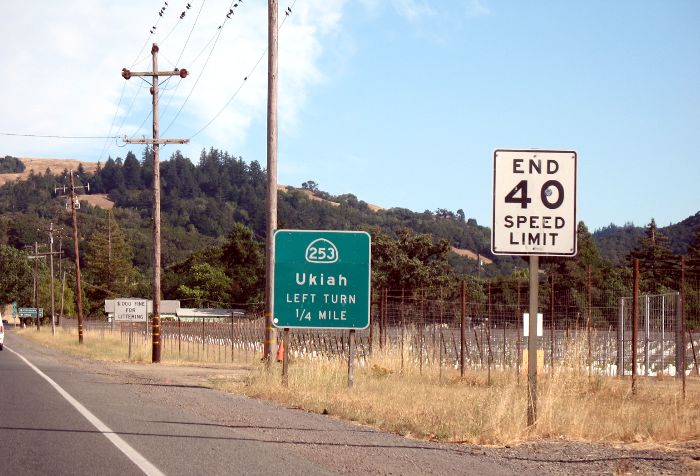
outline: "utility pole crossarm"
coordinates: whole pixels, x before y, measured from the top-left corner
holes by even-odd
[[[125,137],[124,140],[125,143],[142,144],[185,144],[190,142],[190,139],[155,139],[141,138],[129,139]]]
[[[183,79],[187,77],[188,73],[186,69],[176,69],[172,71],[144,72],[132,72],[126,68],[122,68],[122,77],[127,80],[133,77],[149,77],[172,76],[179,76]]]

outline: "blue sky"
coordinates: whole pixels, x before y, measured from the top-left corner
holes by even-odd
[[[700,163],[695,156],[700,146],[700,1],[650,1],[360,0],[299,0],[279,3],[282,10],[293,4],[293,10],[280,32],[280,92],[279,183],[297,186],[310,179],[331,194],[353,193],[361,199],[385,207],[402,207],[414,210],[460,209],[483,225],[491,226],[493,150],[497,148],[573,149],[578,152],[578,215],[592,230],[611,223],[644,225],[653,217],[662,227],[700,211]],[[265,165],[265,122],[266,58],[253,70],[266,45],[266,1],[244,0],[230,20],[223,22],[231,2],[191,0],[184,20],[178,18],[188,2],[171,0],[153,35],[148,35],[164,3],[139,0],[119,2],[68,1],[0,5],[0,54],[5,65],[0,85],[4,113],[0,119],[0,132],[58,135],[148,135],[149,89],[137,80],[123,81],[120,69],[150,70],[150,42],[161,44],[160,68],[188,67],[191,76],[163,84],[161,136],[190,138],[220,111],[224,111],[182,151],[196,162],[202,147],[216,147]],[[93,161],[125,155],[129,147],[119,147],[115,140],[64,140],[0,136],[0,155],[70,158]],[[189,96],[175,122],[172,117]],[[164,158],[175,150],[166,146]]]

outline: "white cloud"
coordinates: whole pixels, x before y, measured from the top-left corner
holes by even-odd
[[[5,2],[0,7],[0,54],[3,59],[3,73],[0,77],[0,100],[4,106],[0,119],[0,131],[58,135],[107,135],[121,96],[116,125],[125,124],[119,134],[133,134],[151,110],[148,88],[138,77],[126,81],[119,76],[123,66],[138,71],[151,70],[150,44],[159,42],[159,70],[173,69],[202,3],[194,0],[184,19],[179,20],[181,4],[172,1],[162,18],[157,15],[162,4],[132,0],[117,2],[86,2],[78,0],[15,3]],[[263,2],[240,3],[215,40],[228,9],[228,3],[207,2],[204,6],[178,66],[187,68],[191,73],[186,79],[172,78],[161,85],[161,127],[162,135],[187,96],[189,100],[168,133],[167,137],[189,137],[214,117],[242,84],[234,100],[207,129],[200,134],[189,150],[213,146],[233,152],[247,140],[251,124],[264,120],[267,94],[266,54],[252,75],[251,70],[267,48],[267,5]],[[283,12],[287,5],[280,4],[280,22],[287,18],[279,36],[280,120],[282,129],[292,129],[312,87],[326,79],[318,64],[325,53],[324,41],[341,29],[344,0],[306,0],[297,4],[289,18]],[[103,141],[63,141],[0,137],[0,153],[24,156],[89,156],[95,161],[103,146]],[[124,155],[108,140],[108,154]],[[150,118],[138,135],[150,135]],[[157,22],[156,34],[149,38],[149,30]],[[207,62],[212,42],[217,41],[216,48]],[[138,64],[131,65],[144,44]]]
[[[435,12],[428,3],[422,0],[392,0],[394,7],[402,16],[411,21],[417,20],[423,17],[435,15]]]
[[[491,14],[490,9],[480,0],[468,0],[466,4],[466,13],[468,17],[474,17],[487,16]]]

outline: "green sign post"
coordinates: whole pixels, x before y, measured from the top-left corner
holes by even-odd
[[[366,329],[370,322],[370,265],[371,261],[370,236],[366,232],[327,231],[277,230],[274,236],[275,263],[274,268],[273,323],[277,328]]]

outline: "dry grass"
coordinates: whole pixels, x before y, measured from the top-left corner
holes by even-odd
[[[84,194],[79,196],[80,201],[86,202],[92,206],[104,209],[112,209],[114,206],[114,202],[111,201],[106,194]]]
[[[32,171],[36,174],[44,174],[48,168],[54,176],[62,174],[65,169],[72,170],[76,170],[81,163],[87,172],[94,173],[98,163],[90,162],[83,162],[78,160],[70,159],[40,158],[28,158],[20,157],[19,159],[25,166],[24,172],[11,174],[0,174],[0,185],[17,180],[26,180]]]
[[[452,246],[451,251],[460,256],[470,258],[468,259],[474,260],[481,259],[483,262],[483,264],[492,264],[493,261],[483,256],[479,255],[471,250],[467,249],[462,249]]]
[[[84,331],[84,342],[80,346],[76,329],[57,328],[55,337],[51,334],[51,328],[44,326],[39,333],[34,327],[15,330],[15,333],[28,338],[45,346],[59,349],[72,355],[100,361],[128,361],[128,343],[126,347],[117,334]],[[150,359],[150,352],[147,356],[147,350],[145,346],[132,346],[132,362],[145,362],[147,358]]]
[[[631,395],[629,380],[586,375],[583,365],[568,364],[566,368],[579,370],[560,370],[552,376],[539,374],[538,423],[530,429],[526,423],[526,379],[522,377],[519,385],[514,373],[492,372],[491,386],[487,384],[486,372],[469,372],[461,379],[457,370],[443,368],[442,375],[435,369],[419,371],[415,366],[401,368],[397,355],[374,355],[370,364],[356,371],[354,388],[347,389],[347,364],[339,360],[319,362],[297,361],[290,365],[288,388],[282,386],[280,376],[260,370],[252,375],[247,385],[237,390],[253,397],[269,399],[286,405],[320,413],[326,413],[408,436],[446,441],[500,445],[541,438],[554,438],[606,442],[673,442],[700,439],[700,381],[689,382],[687,398],[683,401],[678,381],[653,379],[639,381],[637,395]]]
[[[542,438],[560,438],[600,442],[637,442],[648,444],[683,442],[700,439],[700,381],[696,378],[688,379],[687,396],[683,401],[679,382],[674,379],[639,379],[636,396],[630,393],[630,380],[587,375],[580,346],[569,345],[570,353],[567,361],[559,365],[553,376],[546,372],[538,376],[538,423],[529,429],[526,424],[526,377],[516,378],[515,372],[492,371],[490,386],[485,371],[470,371],[462,379],[454,368],[423,368],[422,373],[417,365],[407,364],[402,368],[399,354],[375,352],[371,359],[356,368],[353,389],[347,389],[347,362],[340,359],[316,360],[297,359],[290,362],[288,386],[282,386],[279,363],[270,373],[261,365],[256,365],[245,382],[215,381],[217,388],[370,425],[385,430],[412,437],[454,442],[501,445]],[[20,333],[38,341],[87,358],[114,361],[127,361],[126,344],[118,336],[86,334],[85,343],[79,347],[75,332],[59,331],[54,339],[49,329],[38,332],[27,328]],[[182,364],[216,361],[217,351],[215,346],[205,354],[188,353],[181,358],[164,351],[163,363]],[[150,362],[150,346],[134,345],[133,361]]]
[[[122,338],[118,330],[113,334],[107,331],[84,329],[83,345],[78,343],[77,328],[70,328],[56,327],[56,336],[52,335],[50,328],[45,326],[38,333],[35,328],[17,329],[15,332],[45,346],[55,348],[72,355],[99,361],[120,362],[151,363],[151,343],[140,338],[139,334],[135,333],[132,341],[132,350],[130,360],[128,339]],[[257,357],[253,354],[249,355],[242,352],[236,352],[232,360],[230,354],[232,348],[214,345],[208,345],[202,350],[200,345],[189,345],[183,344],[180,352],[167,345],[162,346],[161,363],[169,365],[214,364],[234,364],[238,366],[245,365],[248,360],[255,362]]]

